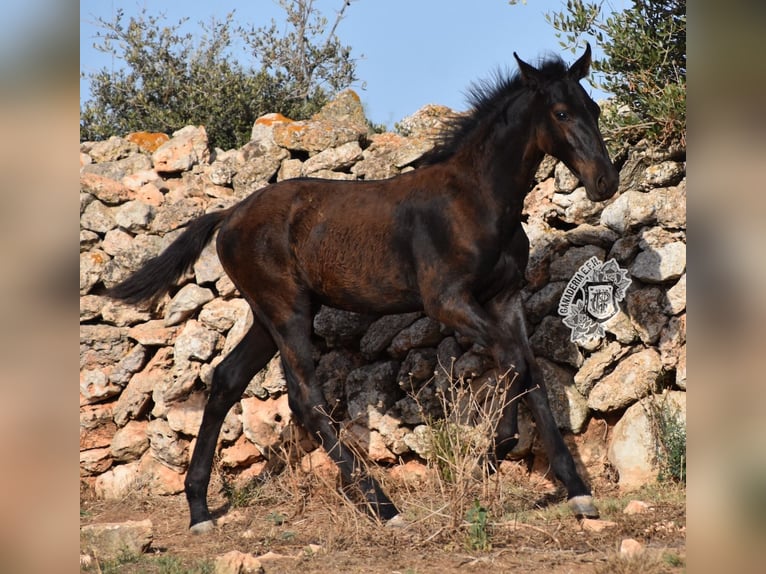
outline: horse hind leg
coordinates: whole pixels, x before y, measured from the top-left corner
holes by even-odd
[[[389,520],[400,514],[395,506],[386,495],[377,481],[366,472],[362,462],[353,450],[342,442],[329,415],[329,408],[321,391],[314,378],[314,365],[310,340],[311,326],[311,314],[309,304],[292,310],[292,317],[275,328],[276,335],[288,388],[288,397],[290,408],[298,423],[319,440],[325,450],[338,466],[345,484],[358,486],[372,514],[383,520]]]
[[[192,533],[198,534],[210,531],[214,525],[207,503],[207,493],[218,436],[227,413],[239,399],[254,375],[263,369],[276,352],[277,348],[271,336],[256,319],[246,335],[215,369],[209,398],[205,408],[195,447],[185,481],[185,492],[190,511],[190,529]]]

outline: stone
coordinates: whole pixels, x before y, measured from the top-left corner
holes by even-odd
[[[113,460],[111,456],[110,449],[104,447],[80,451],[80,472],[81,476],[99,475],[105,472],[112,466]]]
[[[123,498],[133,491],[137,489],[137,482],[139,474],[139,462],[137,461],[131,463],[118,465],[113,467],[96,477],[94,487],[97,497],[108,500],[118,500]]]
[[[170,139],[167,134],[160,132],[139,131],[128,134],[125,139],[134,144],[143,152],[151,154]]]
[[[143,371],[134,375],[119,396],[114,408],[114,421],[119,426],[125,425],[129,420],[141,417],[148,411],[152,398],[152,392],[157,376],[157,364],[162,362],[163,353],[158,353],[159,357],[155,356]]]
[[[107,231],[103,241],[101,243],[101,248],[108,254],[112,256],[118,255],[123,252],[129,250],[133,241],[133,236],[120,229],[112,229]]]
[[[102,401],[119,394],[121,390],[120,386],[109,381],[108,374],[101,369],[85,369],[80,372],[80,390],[81,400],[88,404]]]
[[[569,281],[572,277],[586,261],[592,257],[597,257],[600,261],[604,261],[605,251],[603,248],[593,245],[578,247],[573,247],[568,250],[562,255],[553,259],[550,265],[550,281]]]
[[[321,386],[326,400],[332,413],[345,410],[345,383],[349,373],[362,365],[363,361],[361,355],[345,349],[332,349],[320,357],[315,372],[316,381]]]
[[[554,169],[554,179],[556,192],[563,193],[572,193],[579,185],[579,180],[577,176],[571,172],[563,162],[558,162]]]
[[[204,126],[187,126],[171,134],[172,138],[158,148],[152,155],[152,160],[155,170],[159,173],[177,173],[189,170],[194,165],[208,162],[209,155],[207,134]]]
[[[313,322],[314,332],[325,339],[330,346],[337,346],[349,341],[359,339],[366,331],[373,321],[374,317],[348,311],[322,306],[315,316]]]
[[[217,298],[204,305],[199,313],[198,320],[204,325],[217,331],[222,333],[230,330],[238,320],[242,320],[246,319],[250,308],[245,300],[239,298],[227,300]]]
[[[645,249],[638,254],[630,270],[632,276],[642,281],[650,283],[661,283],[678,279],[684,273],[686,266],[686,245],[682,242],[673,242],[654,249]]]
[[[297,121],[287,124],[279,124],[274,127],[274,140],[282,148],[289,150],[313,152],[320,152],[329,148],[338,147],[350,142],[357,142],[367,133],[367,128],[348,122],[337,123],[323,119],[311,119],[313,120]]]
[[[658,340],[663,328],[669,319],[664,313],[665,299],[663,291],[657,287],[647,287],[629,291],[626,296],[627,310],[632,324],[644,343],[653,346]]]
[[[428,460],[431,453],[431,432],[428,426],[423,424],[417,426],[409,433],[403,439],[406,444],[411,450],[422,458]]]
[[[147,429],[148,423],[145,421],[129,421],[126,425],[118,430],[114,435],[111,442],[110,449],[111,454],[114,459],[119,462],[128,462],[139,460],[143,454],[149,447],[149,440],[147,434]]]
[[[615,259],[618,263],[623,264],[631,261],[639,250],[639,245],[640,239],[638,235],[627,235],[616,240],[608,254],[607,259]]]
[[[168,422],[162,419],[153,419],[148,424],[146,429],[151,456],[166,466],[177,472],[183,472],[188,465],[189,457],[189,442],[179,437],[176,432],[172,430]]]
[[[656,423],[652,422],[652,400],[656,408],[660,408],[664,401],[685,425],[686,411],[685,393],[680,391],[672,391],[663,396],[651,396],[629,407],[614,428],[609,442],[608,453],[609,462],[615,467],[619,475],[619,486],[626,491],[636,490],[647,484],[655,481],[658,475],[657,456],[657,438],[655,434]]]
[[[98,298],[102,301],[100,311],[103,322],[120,327],[128,326],[128,327],[151,320],[152,315],[150,310],[103,297],[105,298]]]
[[[79,291],[81,295],[89,293],[93,287],[101,281],[103,272],[107,263],[110,259],[109,255],[98,249],[79,254]]]
[[[164,320],[151,320],[129,328],[127,333],[128,337],[147,347],[154,346],[162,346],[171,344],[175,338],[178,331],[178,327],[167,327]]]
[[[198,383],[201,367],[199,362],[186,359],[180,359],[176,356],[171,368],[162,373],[162,377],[155,380],[152,393],[152,399],[155,403],[151,413],[156,417],[166,417],[169,405],[186,397]]]
[[[422,316],[419,312],[402,314],[386,315],[374,321],[361,338],[359,348],[364,357],[369,360],[373,360],[389,346],[396,335],[404,329],[408,327],[416,320]]]
[[[141,188],[150,183],[157,189],[155,183],[159,183],[161,186],[161,179],[158,173],[152,169],[147,170],[143,170],[132,173],[122,178],[120,182],[132,192],[138,192]],[[139,199],[138,195],[136,195],[135,199]]]
[[[135,196],[136,200],[156,208],[162,205],[165,199],[163,194],[159,187],[154,182],[150,182],[143,185],[135,191]],[[154,210],[151,217],[154,218]]]
[[[120,360],[130,349],[130,343],[125,336],[127,328],[104,325],[85,325],[80,325],[80,369],[93,369],[112,366]]]
[[[662,371],[662,365],[659,354],[652,348],[647,348],[623,358],[612,371],[595,384],[588,397],[588,408],[600,412],[613,412],[624,408],[639,400],[652,392]]]
[[[594,202],[589,199],[584,187],[579,187],[569,194],[554,194],[551,199],[552,203],[560,208],[556,209],[559,218],[566,223],[575,224],[587,223],[592,224],[598,223],[601,211],[605,208],[601,202]]]
[[[408,138],[417,137],[421,137],[429,139],[434,139],[448,127],[448,122],[458,114],[448,107],[440,105],[427,104],[414,113],[414,114],[403,119],[398,124],[397,129],[400,134]]]
[[[388,348],[388,353],[394,357],[403,358],[411,349],[423,347],[434,346],[440,342],[444,335],[440,323],[428,317],[422,317],[398,333],[392,340]]]
[[[629,348],[621,346],[617,341],[612,341],[588,356],[584,361],[574,376],[574,383],[579,392],[584,396],[588,396],[592,388],[615,363],[629,351]]]
[[[251,554],[241,552],[236,550],[233,550],[225,554],[216,557],[214,561],[213,570],[213,574],[260,574],[264,573],[264,569],[261,563],[256,557]]]
[[[221,335],[214,331],[209,329],[196,320],[190,319],[182,328],[175,340],[174,349],[174,354],[176,363],[187,360],[195,359],[203,362],[208,360],[212,357],[214,352],[222,346],[223,342]]]
[[[95,162],[111,162],[125,158],[139,151],[139,147],[125,137],[113,136],[106,140],[95,142],[92,145],[88,153]]]
[[[418,387],[423,382],[433,378],[437,362],[437,353],[436,349],[430,348],[423,348],[410,350],[401,365],[397,378],[401,387],[406,390],[410,390],[414,387]]]
[[[269,449],[279,444],[283,432],[291,420],[292,416],[288,403],[287,394],[276,398],[269,398],[262,400],[255,397],[242,399],[242,419],[244,436],[259,449],[262,454],[268,458],[269,454]]]
[[[483,374],[489,369],[495,366],[494,361],[491,357],[484,353],[480,353],[470,350],[464,353],[456,360],[452,366],[451,374],[453,379],[461,380],[474,378]]]
[[[186,197],[173,202],[165,202],[163,205],[156,209],[155,216],[150,225],[150,232],[162,235],[184,226],[193,220],[196,219],[204,214],[204,203],[199,197]]]
[[[122,357],[118,363],[114,366],[109,374],[109,382],[116,384],[122,387],[126,386],[133,375],[142,369],[147,358],[147,352],[146,348],[139,344],[134,346],[129,352]]]
[[[141,232],[147,230],[154,216],[155,208],[151,205],[139,200],[135,200],[124,203],[116,209],[114,216],[117,224],[121,227],[135,233]]]
[[[585,531],[598,533],[603,531],[608,528],[613,528],[619,525],[616,522],[599,519],[583,518],[580,522],[581,528]]]
[[[635,539],[629,538],[621,540],[619,553],[623,556],[630,557],[634,557],[638,556],[642,553],[644,549],[644,545]]]
[[[212,292],[208,289],[200,287],[194,283],[190,283],[181,288],[171,300],[166,308],[164,321],[166,326],[171,326],[178,325],[198,311],[201,307],[215,298]]]
[[[302,471],[307,474],[316,475],[327,478],[334,481],[339,475],[339,468],[323,448],[317,448],[304,456],[300,463]]]
[[[599,225],[593,225],[584,223],[566,232],[566,239],[571,243],[578,246],[589,245],[595,245],[607,249],[611,247],[619,237],[616,232],[606,227]]]
[[[81,173],[80,180],[80,186],[81,192],[86,193],[104,203],[110,205],[120,204],[132,198],[131,190],[119,181],[93,173]]]
[[[348,414],[351,420],[361,420],[369,427],[369,418],[375,412],[380,415],[386,412],[400,396],[401,392],[396,379],[400,366],[397,361],[385,361],[363,366],[349,373],[345,386]]]
[[[676,380],[675,382],[677,387],[685,391],[687,383],[686,362],[686,343],[680,349],[676,366]]]
[[[277,177],[277,181],[282,181],[301,177],[303,173],[303,161],[299,159],[286,159],[281,162]]]
[[[675,368],[679,359],[681,348],[685,346],[686,342],[686,314],[680,316],[671,318],[663,330],[658,343],[658,348],[662,362],[664,368],[668,370]]]
[[[686,229],[687,210],[686,205],[686,186],[684,181],[676,187],[654,190],[658,197],[658,203],[656,215],[658,224],[667,229]]]
[[[528,297],[524,303],[527,319],[534,324],[540,323],[546,315],[555,314],[557,308],[562,295],[567,285],[567,281],[558,281],[548,283]]]
[[[220,456],[220,461],[223,466],[227,468],[233,468],[249,466],[263,458],[259,448],[242,435],[236,441],[233,445],[221,449]]]
[[[132,154],[124,158],[117,160],[86,165],[81,168],[81,173],[95,174],[119,182],[128,176],[134,173],[144,171],[152,168],[152,163],[150,158],[143,154]]]
[[[352,424],[346,428],[344,433],[350,438],[352,443],[364,453],[366,457],[375,462],[389,464],[394,464],[397,460],[396,456],[387,448],[386,443],[380,432],[359,424]]]
[[[547,388],[547,392],[552,412],[559,428],[576,434],[582,432],[589,415],[587,401],[577,389],[574,384],[573,374],[568,370],[554,363],[543,358],[538,358],[537,361],[540,368]]]
[[[610,228],[621,235],[633,230],[660,222],[663,226],[673,228],[685,228],[686,213],[685,200],[685,188],[660,188],[645,193],[631,189],[621,195],[615,200],[604,208],[600,217],[601,224]]]
[[[665,312],[671,315],[676,315],[682,312],[686,309],[686,273],[684,273],[672,287],[666,291],[666,303],[664,309]]]
[[[254,191],[266,185],[278,171],[283,160],[289,158],[289,151],[265,140],[252,140],[241,149],[244,162],[238,166],[237,172],[232,178],[232,185],[238,197],[245,197]]]
[[[82,526],[80,530],[80,551],[94,555],[101,561],[116,560],[126,555],[133,556],[140,555],[148,550],[153,539],[153,525],[150,519],[139,521],[128,521],[117,523],[100,523]]]
[[[357,141],[352,141],[335,148],[324,150],[311,157],[304,162],[302,168],[302,175],[308,176],[322,170],[341,171],[350,168],[356,161],[362,157],[362,148]]]
[[[138,481],[144,491],[151,495],[158,495],[162,496],[179,494],[184,491],[184,472],[176,468],[172,468],[163,461],[156,459],[148,450],[139,462]]]
[[[287,383],[284,375],[281,358],[277,353],[260,372],[255,375],[244,392],[244,396],[255,396],[264,399],[270,395],[277,395],[287,391]]]
[[[187,436],[197,436],[202,420],[203,414],[207,401],[205,394],[201,392],[193,392],[184,400],[172,403],[168,406],[167,419],[168,424],[172,430]]]
[[[225,272],[217,254],[215,238],[203,249],[200,256],[194,264],[193,268],[197,284],[214,283],[224,276]]]
[[[649,503],[639,500],[634,500],[629,501],[629,502],[624,509],[623,513],[627,515],[644,514],[649,513],[652,507]]]
[[[541,356],[557,362],[567,364],[573,367],[580,367],[583,363],[583,356],[577,345],[570,340],[571,331],[563,322],[561,317],[549,315],[545,317],[530,338],[530,344],[536,356]]]
[[[80,223],[83,228],[94,232],[103,234],[116,227],[117,225],[115,218],[115,209],[107,206],[99,200],[93,200],[86,207],[80,219]]]
[[[648,166],[644,174],[643,181],[640,187],[647,189],[661,187],[665,187],[678,184],[685,175],[685,167],[683,163],[672,161],[663,161],[663,162]]]

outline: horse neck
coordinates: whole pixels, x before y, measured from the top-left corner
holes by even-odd
[[[496,125],[491,127],[483,134],[477,134],[482,141],[481,145],[471,146],[470,159],[483,183],[480,187],[485,191],[486,199],[495,205],[504,218],[510,219],[509,223],[520,221],[524,198],[531,189],[535,173],[544,155],[537,145],[533,136],[534,127],[527,121],[523,121],[514,126],[502,126],[504,133],[497,133],[501,128]]]

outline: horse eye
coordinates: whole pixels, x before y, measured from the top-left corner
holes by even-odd
[[[569,119],[569,115],[566,112],[562,111],[558,111],[554,113],[554,114],[557,120],[564,121],[568,119]]]

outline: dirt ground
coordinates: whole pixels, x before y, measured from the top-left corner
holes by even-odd
[[[183,495],[155,497],[134,493],[119,501],[99,501],[84,483],[81,494],[81,524],[152,519],[154,540],[148,553],[109,560],[86,559],[80,572],[159,573],[213,573],[215,557],[236,549],[259,557],[266,573],[366,573],[370,574],[483,573],[489,568],[497,572],[659,574],[685,571],[686,543],[685,488],[674,484],[651,485],[635,493],[621,494],[613,483],[593,484],[602,520],[615,523],[595,532],[591,528],[595,524],[578,522],[569,511],[561,493],[551,483],[525,471],[521,465],[510,462],[503,472],[468,485],[447,483],[432,474],[406,480],[382,474],[382,481],[408,522],[405,528],[394,528],[374,522],[338,493],[332,477],[289,470],[256,487],[231,487],[218,475],[211,484],[209,500],[218,524],[214,533],[193,536],[188,530],[188,511]],[[643,545],[643,552],[629,559],[619,553],[621,542],[630,537]],[[624,514],[624,509],[632,499],[649,503],[649,510],[639,514]]]

